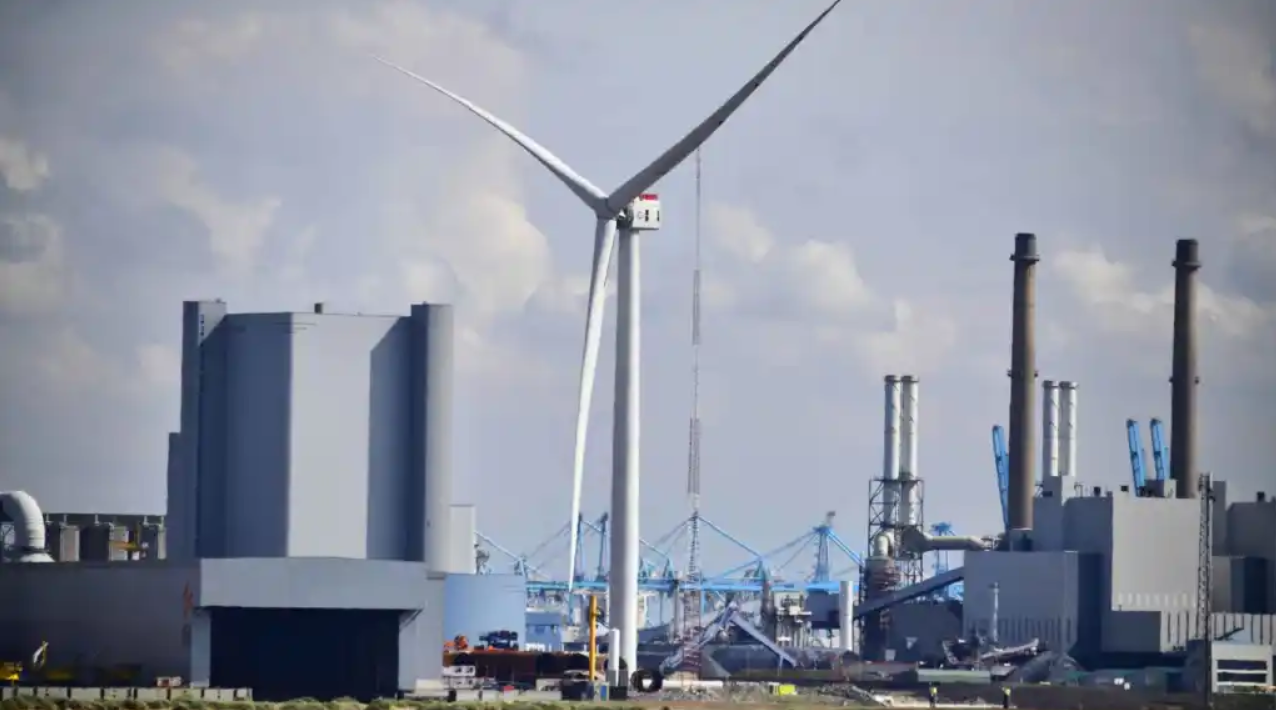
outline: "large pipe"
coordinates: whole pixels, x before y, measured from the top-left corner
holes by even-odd
[[[852,582],[848,580],[841,580],[839,584],[839,650],[843,653],[855,652],[854,617],[854,610],[855,600]]]
[[[885,384],[884,431],[883,488],[883,526],[890,531],[897,522],[898,490],[897,481],[900,467],[901,447],[900,416],[901,398],[900,377],[888,374],[884,379]]]
[[[1059,425],[1060,409],[1059,386],[1052,380],[1045,380],[1042,384],[1043,395],[1042,408],[1042,480],[1057,477],[1060,473],[1060,437]]]
[[[24,491],[0,492],[0,509],[4,519],[11,522],[13,527],[15,553],[12,561],[27,563],[52,562],[52,558],[47,554],[44,516],[35,499]]]
[[[923,554],[928,552],[949,551],[983,551],[991,549],[995,544],[995,539],[972,536],[942,535],[932,535],[925,532],[920,528],[909,528],[901,531],[899,546],[900,552],[912,554]]]
[[[640,420],[641,282],[639,232],[623,226],[619,233],[617,308],[612,481],[610,529],[611,570],[609,584],[608,624],[619,634],[619,645],[611,647],[609,652],[618,655],[629,669],[637,669],[639,546]]]
[[[1078,383],[1070,381],[1059,382],[1059,395],[1060,407],[1059,416],[1062,422],[1059,438],[1059,453],[1060,463],[1058,471],[1060,476],[1075,477],[1077,473],[1077,443],[1078,439],[1077,418],[1078,407],[1077,403]]]
[[[900,488],[900,524],[909,527],[918,526],[918,492],[915,487],[918,457],[918,379],[911,375],[904,375],[901,379],[900,402],[900,466],[899,470]]]
[[[1171,477],[1175,482],[1178,498],[1194,498],[1198,496],[1199,476],[1196,465],[1197,422],[1196,417],[1196,387],[1199,382],[1197,367],[1197,343],[1195,323],[1196,297],[1195,275],[1200,268],[1198,241],[1193,239],[1177,240],[1175,262],[1175,294],[1173,327],[1171,451],[1170,455]]]
[[[1011,360],[1011,395],[1010,400],[1008,514],[1010,530],[1032,529],[1033,524],[1032,498],[1035,484],[1033,468],[1034,456],[1033,398],[1036,373],[1035,360],[1035,266],[1039,260],[1035,234],[1020,233],[1015,236],[1015,251],[1011,258],[1014,265]]]

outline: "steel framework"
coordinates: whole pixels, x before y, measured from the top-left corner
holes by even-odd
[[[677,593],[699,593],[734,596],[762,594],[764,583],[771,592],[816,592],[837,593],[840,579],[857,576],[861,558],[834,530],[830,518],[780,546],[763,551],[748,544],[700,514],[694,514],[654,541],[643,540],[638,586],[642,591],[670,598]],[[537,606],[566,602],[568,582],[549,572],[567,552],[569,531],[565,525],[529,553],[516,553],[479,532],[479,573],[502,571],[493,563],[494,553],[508,560],[509,567],[504,570],[526,577],[529,599]],[[606,513],[595,520],[579,519],[576,574],[572,589],[583,594],[595,594],[606,590],[609,576],[608,517]],[[692,531],[716,535],[741,553],[745,560],[715,574],[703,569],[690,578],[675,562]],[[807,570],[797,571],[803,559],[811,562]]]

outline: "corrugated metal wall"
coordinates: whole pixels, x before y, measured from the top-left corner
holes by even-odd
[[[449,640],[459,634],[466,636],[472,645],[479,644],[481,635],[495,631],[508,630],[518,633],[521,641],[526,632],[526,585],[523,577],[511,574],[489,574],[485,575],[448,575],[444,585],[444,634]]]

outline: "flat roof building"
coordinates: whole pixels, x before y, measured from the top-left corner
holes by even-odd
[[[58,562],[0,565],[0,655],[25,658],[42,642],[48,642],[48,664],[84,680],[115,666],[136,668],[141,686],[162,675],[215,687],[251,687],[257,699],[387,697],[441,677],[447,580],[476,599],[456,598],[451,625],[475,634],[521,627],[523,598],[516,580],[474,578],[474,508],[451,505],[452,307],[420,303],[404,317],[313,312],[232,314],[221,300],[184,303],[180,432],[169,435],[167,515],[161,520],[55,516],[44,519]],[[469,601],[495,608],[466,610]]]
[[[181,431],[169,439],[168,558],[261,557],[319,557],[419,561],[436,571],[450,571],[451,482],[452,307],[445,305],[415,304],[407,317],[328,313],[318,304],[312,312],[233,314],[221,300],[184,303],[181,392]]]

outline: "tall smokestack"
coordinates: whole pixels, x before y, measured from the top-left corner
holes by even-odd
[[[1197,371],[1197,343],[1195,323],[1196,297],[1195,275],[1200,268],[1198,241],[1193,239],[1181,239],[1176,243],[1174,321],[1172,367],[1172,410],[1170,459],[1171,473],[1179,498],[1195,498],[1198,494],[1199,475],[1196,465],[1197,421],[1196,412],[1196,387],[1199,382]]]
[[[1041,474],[1043,479],[1057,477],[1060,472],[1060,446],[1059,425],[1060,405],[1058,385],[1052,380],[1045,380],[1042,386],[1043,395],[1042,410],[1042,470]]]
[[[914,483],[918,460],[918,395],[919,381],[914,375],[904,375],[901,380],[901,406],[900,413],[901,445],[899,477],[901,481],[900,488],[900,524],[911,527],[918,525],[918,492]]]
[[[1059,395],[1060,407],[1059,416],[1061,421],[1059,439],[1059,465],[1058,472],[1060,476],[1069,477],[1076,476],[1077,468],[1077,441],[1078,437],[1077,418],[1077,401],[1078,383],[1070,381],[1059,382]]]
[[[1009,445],[1008,527],[1012,530],[1032,528],[1033,524],[1034,459],[1035,455],[1033,416],[1034,412],[1035,350],[1035,266],[1039,260],[1035,234],[1021,233],[1015,236],[1015,251],[1011,258],[1014,265],[1011,360],[1010,377],[1012,381],[1010,402]]]
[[[884,523],[889,527],[897,523],[897,508],[899,501],[899,488],[897,482],[899,472],[901,451],[900,420],[901,394],[900,379],[897,375],[888,375],[884,378],[885,386],[885,404],[884,411],[885,417],[884,434],[883,487]]]

